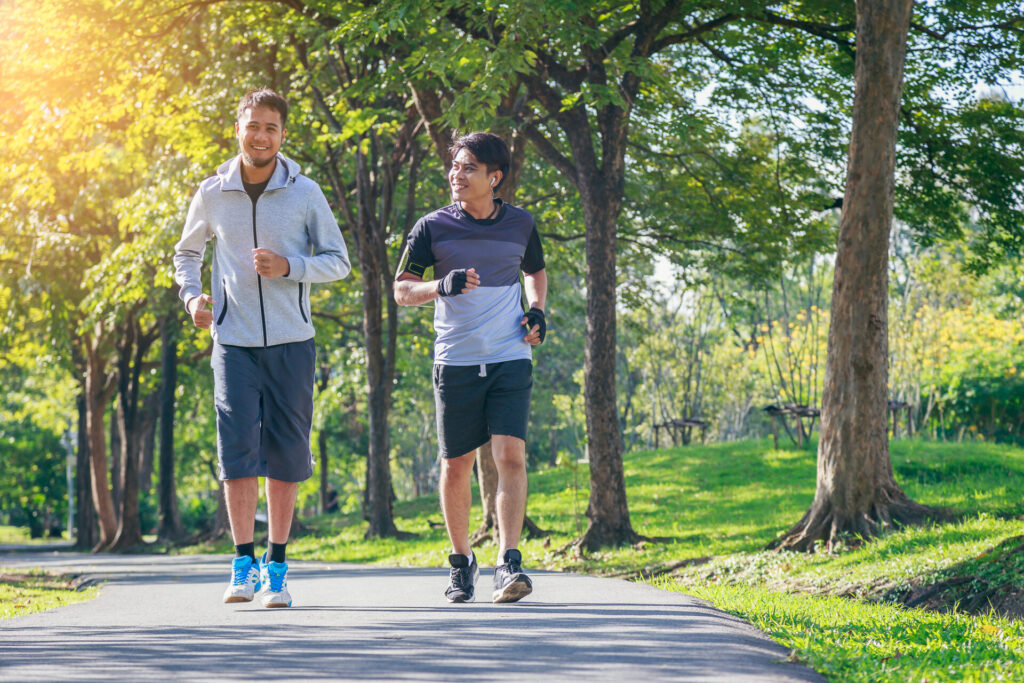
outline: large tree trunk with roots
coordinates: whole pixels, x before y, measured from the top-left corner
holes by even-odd
[[[158,477],[158,538],[174,542],[183,538],[184,532],[178,508],[175,479],[174,434],[174,426],[176,402],[178,339],[179,322],[176,315],[169,313],[161,319],[161,355],[162,377],[160,392]]]
[[[587,297],[585,357],[584,365],[586,417],[590,479],[590,493],[587,511],[588,526],[579,542],[580,547],[590,550],[636,542],[641,537],[632,529],[627,501],[615,385],[616,372],[615,357],[616,335],[616,224],[620,192],[607,191],[598,183],[591,184],[581,180],[580,187],[586,222],[586,275]]]
[[[852,134],[835,269],[818,453],[817,488],[813,504],[798,524],[771,545],[775,548],[808,551],[821,541],[828,549],[854,533],[867,538],[896,523],[911,523],[925,518],[930,510],[908,499],[894,480],[889,454],[887,427],[887,358],[888,242],[892,217],[896,134],[912,0],[859,1],[857,5],[857,42]]]

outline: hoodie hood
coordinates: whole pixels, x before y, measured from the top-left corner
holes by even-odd
[[[299,164],[279,153],[276,155],[277,163],[274,172],[267,186],[266,190],[280,189],[290,183],[294,183],[300,172]],[[218,167],[217,174],[221,181],[221,191],[244,191],[241,172],[241,154],[225,162]]]

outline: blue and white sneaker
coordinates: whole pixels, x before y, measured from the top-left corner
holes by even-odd
[[[261,589],[261,574],[259,561],[255,561],[249,556],[235,557],[232,563],[232,576],[230,584],[224,593],[223,602],[228,603],[249,602],[253,600],[255,593]]]
[[[267,560],[267,553],[264,554],[260,562],[260,579],[264,589],[261,598],[264,607],[275,608],[290,607],[293,599],[287,589],[287,581],[286,577],[288,568],[287,562],[280,563]]]

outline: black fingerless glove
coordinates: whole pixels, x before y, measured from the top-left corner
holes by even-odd
[[[535,325],[538,326],[539,339],[543,343],[546,333],[546,323],[544,311],[532,306],[524,315],[527,320],[526,325],[528,335]]]
[[[451,271],[442,279],[438,282],[437,291],[442,297],[452,296],[460,294],[465,287],[467,280],[467,269],[457,269]]]

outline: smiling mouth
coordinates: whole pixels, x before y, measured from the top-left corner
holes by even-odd
[[[268,146],[259,146],[253,145],[252,148],[256,151],[266,151],[270,149]]]

